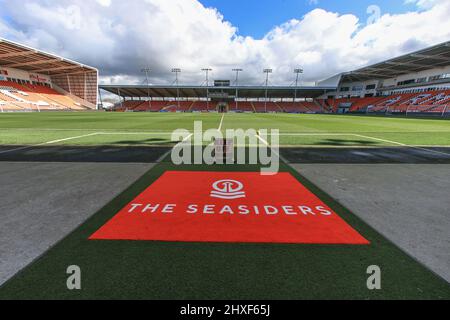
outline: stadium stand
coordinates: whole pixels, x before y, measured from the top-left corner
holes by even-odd
[[[114,107],[114,111],[123,112],[201,112],[208,111],[207,103],[204,101],[161,101],[157,100],[149,101],[144,101],[128,100],[121,102],[117,103]],[[209,110],[215,110],[218,104],[214,102],[209,102]]]
[[[274,102],[267,102],[267,104],[266,104],[263,102],[252,102],[253,105],[256,112],[265,112],[267,107],[267,112],[280,112],[282,111],[278,104]]]
[[[188,111],[199,112],[206,112],[210,110],[212,111],[217,109],[217,102],[210,102],[209,104],[205,101],[194,101],[194,102],[191,107]]]
[[[344,106],[348,109],[350,113],[418,113],[441,114],[444,112],[450,112],[450,90],[416,93],[396,94],[385,96],[359,98],[315,99],[313,101],[291,102],[275,102],[273,101],[267,102],[267,112],[304,113],[337,113],[340,107]],[[131,112],[201,112],[216,111],[219,103],[214,101],[209,102],[209,109],[206,101],[180,101],[179,103],[175,101],[154,101],[128,100],[115,104],[114,111]],[[266,105],[264,102],[244,101],[239,101],[237,108],[235,103],[228,103],[228,110],[232,112],[253,112],[262,113],[266,111]],[[14,108],[20,108],[21,100],[14,100],[14,96],[0,96],[0,100],[8,100]],[[40,88],[48,92],[52,89],[46,88]],[[36,101],[36,96],[29,95]],[[5,93],[1,89],[0,93]]]
[[[286,113],[323,113],[398,114],[421,114],[445,117],[450,115],[450,42],[446,42],[434,46],[358,69],[338,74],[309,86],[232,85],[230,80],[215,80],[213,86],[205,85],[122,85],[100,85],[101,89],[117,96],[121,100],[152,99],[152,107],[148,103],[137,106],[132,105],[126,107],[127,103],[133,104],[133,102],[120,103],[114,110],[166,112],[220,112],[225,110],[229,112]],[[182,102],[175,102],[178,97]],[[228,104],[228,108],[221,108]]]
[[[315,100],[309,102],[307,101],[303,102],[300,104],[308,110],[307,114],[308,113],[324,113],[324,110],[320,104]]]
[[[396,94],[385,96],[357,98],[322,99],[317,101],[323,108],[326,111],[328,105],[333,113],[337,113],[340,107],[344,107],[349,108],[349,113],[434,113],[438,113],[442,114],[450,104],[450,90],[438,90],[440,91],[435,91],[416,93],[408,93]]]
[[[22,84],[24,85],[11,81],[0,81],[0,90],[1,94],[0,99],[4,104],[4,110],[22,110],[38,111],[53,110],[86,110],[86,108],[69,97],[61,94],[51,88],[42,85]],[[16,108],[18,105],[19,109]]]
[[[307,113],[310,111],[304,105],[300,103],[288,102],[285,102],[281,103],[277,103],[284,112],[293,113]]]
[[[256,110],[253,104],[253,103],[246,101],[242,101],[238,103],[238,111],[243,112],[256,112]]]
[[[88,66],[7,40],[0,38],[0,101],[1,111],[72,111],[93,110],[97,108],[98,88],[98,70]]]

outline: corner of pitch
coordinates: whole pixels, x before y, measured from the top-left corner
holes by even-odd
[[[204,164],[209,165],[261,165],[261,175],[274,175],[278,173],[280,164],[279,147],[279,129],[245,129],[229,129],[225,130],[225,135],[221,130],[213,129],[203,130],[203,125],[202,121],[195,121],[193,133],[186,129],[178,129],[174,131],[171,136],[171,141],[177,143],[171,153],[171,159],[173,164],[178,165]]]

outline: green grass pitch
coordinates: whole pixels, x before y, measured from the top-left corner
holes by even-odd
[[[371,246],[186,243],[139,241],[88,241],[88,237],[167,170],[224,171],[259,171],[259,166],[206,166],[202,165],[174,166],[167,157],[116,198],[37,260],[0,288],[0,299],[240,299],[450,299],[450,286],[401,250],[286,164],[281,164],[281,171],[289,172],[371,242]],[[153,145],[170,144],[170,131],[179,128],[192,129],[194,120],[202,120],[204,129],[218,128],[222,116],[217,114],[43,113],[39,114],[0,114],[0,145],[32,145],[50,143],[57,145]],[[280,144],[288,146],[446,146],[450,146],[450,121],[322,115],[278,115],[226,114],[223,123],[223,129],[242,128],[272,128],[280,130]],[[83,286],[81,291],[69,291],[66,287],[66,267],[75,264],[82,268]],[[383,269],[382,290],[369,291],[366,286],[366,267],[376,264]]]
[[[0,145],[23,145],[49,143],[53,145],[153,145],[170,144],[170,134],[175,129],[182,128],[193,130],[194,121],[202,120],[203,129],[218,128],[221,118],[220,114],[182,113],[166,114],[158,113],[30,113],[28,114],[0,114]],[[271,114],[270,114],[226,114],[222,129],[280,129],[280,144],[288,146],[396,146],[400,145],[417,146],[450,146],[450,121],[444,120],[372,117],[358,116]]]

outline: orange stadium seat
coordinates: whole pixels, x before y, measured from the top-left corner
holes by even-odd
[[[256,112],[256,111],[252,103],[247,101],[242,101],[238,102],[238,111],[245,112]]]
[[[284,102],[282,103],[278,103],[282,109],[286,112],[291,113],[305,113],[309,112],[309,109],[308,109],[303,105],[297,102]]]
[[[0,81],[0,89],[2,89],[2,100],[9,101],[20,108],[26,110],[40,111],[47,110],[84,110],[85,108],[71,98],[60,93],[51,88],[41,85],[24,85],[11,81]],[[5,95],[10,99],[6,100]]]
[[[306,113],[337,113],[339,109],[344,104],[349,108],[349,112],[363,113],[439,113],[450,112],[450,90],[440,90],[417,93],[403,93],[384,96],[357,98],[319,99],[311,101],[289,102],[267,102],[267,112]],[[56,107],[56,102],[63,102],[62,99],[69,98],[59,94],[51,88],[40,86],[30,86],[27,90],[25,86],[3,82],[0,85],[0,89],[10,88],[11,92],[3,90],[0,98],[3,102],[2,106],[6,109],[6,105],[10,108],[34,110],[37,106],[37,101],[48,101],[46,105],[39,105],[41,109]],[[216,111],[219,103],[213,101],[209,102],[196,100],[197,101],[136,101],[130,100],[116,104],[114,111],[159,112],[201,112]],[[239,112],[266,112],[266,103],[259,101],[239,101],[237,105],[233,102],[228,103],[228,110]],[[70,106],[69,100],[63,105]],[[26,92],[24,96],[21,92]],[[75,108],[72,104],[71,108]]]
[[[278,105],[274,102],[267,102],[267,112],[280,112],[282,111]],[[258,112],[265,112],[266,110],[266,106],[265,102],[252,102],[253,105],[257,113]]]

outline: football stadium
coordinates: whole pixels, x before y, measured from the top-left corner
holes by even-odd
[[[260,86],[241,77],[247,71],[238,65],[229,68],[227,76],[213,77],[213,67],[198,69],[205,81],[187,84],[178,79],[183,67],[166,70],[168,77],[175,76],[174,83],[155,84],[148,78],[155,66],[142,70],[140,82],[101,83],[102,69],[67,58],[38,48],[0,37],[0,241],[0,300],[43,299],[47,300],[122,299],[167,300],[450,300],[450,41],[441,42],[370,64],[361,66],[303,85],[301,65],[286,71],[294,82],[279,85],[269,80],[279,70],[268,68],[259,70]]]

